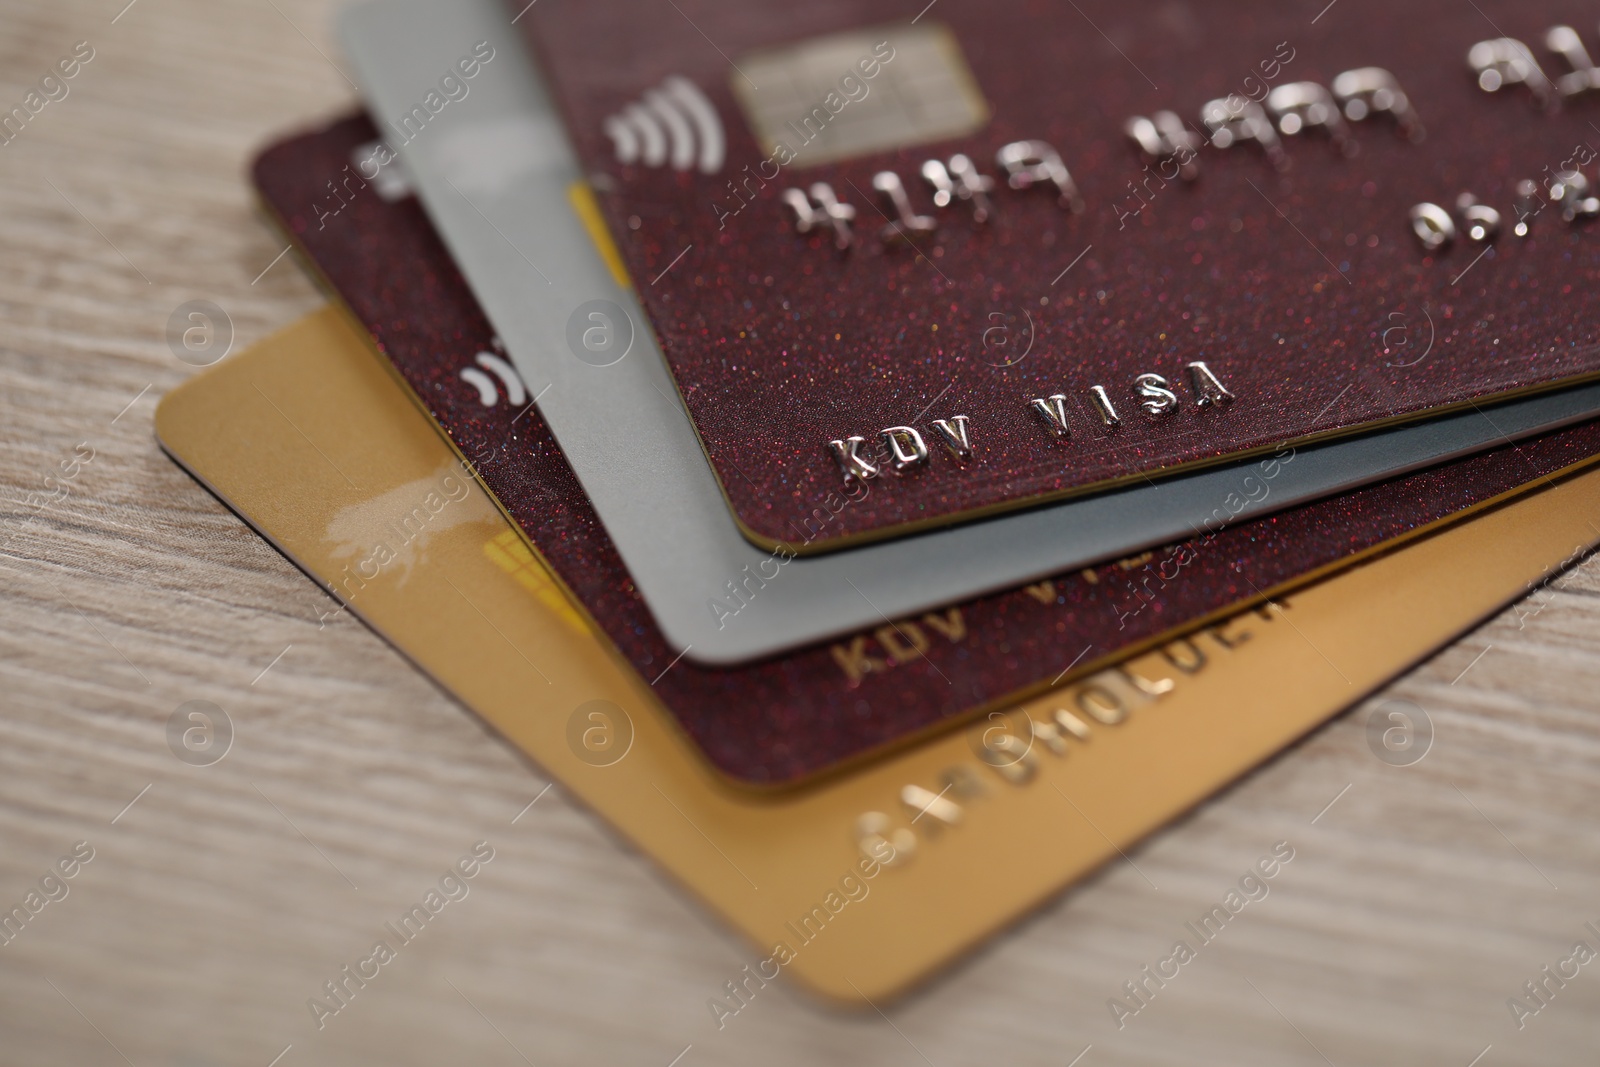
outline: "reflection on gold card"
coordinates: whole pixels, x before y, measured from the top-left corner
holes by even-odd
[[[356,332],[331,308],[311,316],[173,390],[155,420],[162,445],[196,477],[356,613],[736,927],[759,951],[751,976],[790,973],[824,996],[848,1002],[897,993],[1219,788],[1519,594],[1595,536],[1591,520],[1600,515],[1600,472],[1571,475],[1256,611],[1246,613],[985,721],[801,791],[755,796],[726,787],[674,730],[643,681],[604,644]]]

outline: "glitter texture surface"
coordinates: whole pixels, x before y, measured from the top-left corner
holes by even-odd
[[[896,622],[846,640],[731,670],[697,666],[666,645],[536,408],[482,404],[478,390],[460,377],[480,352],[494,352],[493,331],[414,198],[385,203],[370,186],[352,183],[346,200],[330,200],[329,181],[343,182],[351,150],[375,136],[366,118],[353,118],[270,147],[255,161],[254,180],[266,204],[317,271],[370,331],[399,374],[464,455],[476,461],[481,478],[626,660],[636,668],[713,767],[733,781],[762,786],[788,785],[959,719],[1055,680],[1072,664],[1080,674],[1115,654],[1388,541],[1600,452],[1600,424],[1591,423],[1264,519],[1230,527],[1134,561],[1108,565]],[[1266,465],[1240,493],[1270,492],[1272,467]]]
[[[826,443],[858,434],[876,462],[887,459],[880,431],[909,423],[927,439],[931,460],[902,474],[882,473],[870,500],[846,513],[805,551],[878,537],[1270,446],[1600,372],[1600,239],[1545,207],[1527,240],[1510,236],[1517,180],[1547,180],[1585,144],[1600,145],[1587,99],[1544,115],[1521,86],[1482,91],[1465,59],[1473,43],[1507,34],[1527,42],[1553,79],[1568,67],[1543,47],[1545,30],[1561,22],[1593,32],[1593,7],[1573,2],[1343,0],[1332,6],[1260,2],[1129,4],[1116,1],[943,3],[924,15],[952,29],[993,117],[969,137],[811,167],[798,135],[787,166],[755,140],[734,97],[741,54],[880,24],[887,42],[919,6],[884,0],[682,0],[616,15],[609,5],[545,0],[522,19],[733,510],[755,541],[800,543],[803,520],[842,479]],[[1358,153],[1347,159],[1317,130],[1281,137],[1289,168],[1279,173],[1253,143],[1198,150],[1198,181],[1163,180],[1123,132],[1124,121],[1169,108],[1196,130],[1205,102],[1305,81],[1328,87],[1339,73],[1375,65],[1393,72],[1426,127],[1426,140],[1411,144],[1384,115],[1349,124]],[[619,161],[606,121],[672,77],[687,78],[704,92],[726,128],[727,162],[715,174]],[[1056,147],[1082,192],[1085,213],[1068,214],[1045,189],[994,189],[995,219],[979,226],[963,203],[937,209],[920,166],[964,152],[991,176],[1000,145],[1039,138]],[[1422,252],[1407,217],[1419,201],[1452,207],[1467,192],[1501,212],[1506,232],[1486,255],[1464,237],[1435,257]],[[839,254],[827,225],[801,235],[782,194],[823,181],[855,210],[855,247]],[[890,207],[872,184],[879,171],[896,171],[916,212],[937,220],[937,229],[891,248],[878,237]],[[1134,380],[1145,372],[1164,376],[1181,402],[1160,419],[1144,414]],[[968,415],[975,456],[959,463],[939,446],[932,420]],[[1186,367],[1203,360],[1238,398],[1228,405],[1197,406]],[[1072,436],[1057,439],[1029,402],[1062,393]],[[1101,384],[1122,422],[1108,430],[1090,397]]]

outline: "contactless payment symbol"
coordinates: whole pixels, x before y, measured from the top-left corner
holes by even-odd
[[[666,78],[659,87],[648,89],[640,100],[630,103],[604,121],[603,130],[612,141],[617,162],[625,164],[637,163],[656,169],[670,163],[674,170],[685,171],[695,167],[703,173],[711,174],[721,170],[725,156],[725,137],[721,121],[712,103],[695,84],[684,77],[674,75]]]
[[[480,351],[474,357],[475,366],[466,367],[459,371],[458,378],[477,389],[480,404],[485,407],[494,407],[499,403],[500,391],[496,384],[496,378],[512,408],[525,404],[527,397],[526,387],[515,370],[505,359],[486,351]]]

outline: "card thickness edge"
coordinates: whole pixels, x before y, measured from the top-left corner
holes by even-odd
[[[1211,653],[1188,675],[1155,651],[1095,676],[1103,685],[1170,680],[1174,686],[1117,724],[1094,724],[1093,740],[1063,759],[1040,753],[1033,774],[1017,785],[991,774],[989,796],[968,805],[965,819],[942,834],[918,836],[898,804],[903,783],[933,785],[951,767],[993,771],[975,758],[970,731],[950,734],[793,796],[755,801],[720,787],[698,764],[641,684],[590,638],[583,638],[535,600],[517,600],[501,623],[530,629],[583,679],[567,684],[567,697],[605,693],[638,708],[633,758],[603,769],[585,764],[568,746],[556,717],[529,713],[527,694],[469,655],[431,657],[394,633],[419,614],[378,597],[350,609],[645,852],[763,952],[859,859],[859,817],[882,809],[890,832],[915,835],[908,862],[876,871],[868,895],[827,923],[847,928],[802,944],[786,968],[828,1000],[859,1007],[905,991],[1229,782],[1544,578],[1592,542],[1591,515],[1600,513],[1600,471],[1589,471],[1496,506],[1286,598],[1282,609],[1294,626],[1241,634],[1257,613],[1247,612],[1181,643]],[[157,407],[157,436],[168,453],[254,528],[272,470],[232,486],[182,438],[181,409],[226,391],[231,360],[176,387]],[[1046,717],[1084,683],[1026,703],[1019,714]],[[280,345],[338,313],[324,311],[255,346]],[[474,625],[470,610],[448,619],[421,615],[443,632]],[[386,406],[394,418],[420,420],[409,400],[395,392]],[[265,462],[259,451],[240,446],[246,471]],[[284,553],[315,579],[319,575],[306,557]],[[407,432],[438,440],[422,419]],[[658,798],[666,798],[683,820],[665,815]],[[279,548],[295,538],[263,532]],[[372,382],[394,384],[374,366]],[[342,493],[329,472],[319,475]]]
[[[1256,466],[1212,468],[1158,482],[822,557],[790,559],[785,582],[771,584],[731,625],[720,626],[712,604],[727,582],[770,556],[749,543],[729,510],[670,374],[647,329],[639,329],[635,349],[607,383],[594,387],[592,375],[618,369],[589,367],[562,351],[565,313],[530,322],[528,307],[542,289],[532,274],[520,285],[502,280],[524,257],[521,248],[547,248],[536,230],[517,229],[550,203],[562,205],[567,271],[580,263],[591,295],[613,301],[645,321],[631,294],[618,286],[583,222],[566,210],[566,184],[578,178],[576,161],[558,131],[546,148],[562,156],[541,200],[503,213],[483,198],[469,199],[425,155],[448,131],[424,129],[418,138],[424,158],[401,150],[429,213],[489,313],[532,392],[554,386],[541,407],[668,641],[700,663],[732,665],[858,631],[869,625],[1008,588],[1190,536]],[[1311,479],[1297,492],[1283,481],[1272,496],[1230,515],[1229,520],[1258,517],[1329,493],[1415,470],[1513,437],[1578,421],[1600,410],[1600,383],[1518,401],[1496,410],[1499,423],[1477,410],[1306,449],[1292,469],[1299,480],[1333,449],[1364,473]],[[522,102],[496,121],[525,120],[554,131],[555,113],[494,0],[451,7],[450,34],[414,31],[431,42],[487,36],[503,53],[474,88],[479,104],[512,65],[520,81],[506,92]],[[371,103],[404,106],[409,94],[392,86],[367,34],[414,33],[398,27],[439,5],[380,1],[342,9],[338,31]],[[498,249],[502,264],[464,250],[474,226],[482,249]],[[588,389],[593,401],[583,414],[563,408],[570,395]],[[1407,440],[1423,442],[1408,463],[1392,461]],[[1088,528],[1096,522],[1112,526],[1087,545]],[[1114,515],[1129,499],[1144,501],[1132,514]],[[507,195],[526,196],[534,183],[520,181]],[[629,411],[624,438],[616,412]],[[1449,436],[1467,431],[1470,443]]]

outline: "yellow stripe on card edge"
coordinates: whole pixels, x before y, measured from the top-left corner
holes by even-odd
[[[559,617],[575,633],[591,637],[594,633],[540,560],[530,549],[515,530],[507,529],[483,544],[483,553],[502,570],[511,575],[545,607]]]
[[[567,191],[569,201],[619,287],[629,291],[634,289],[632,282],[610,233],[592,189],[586,182],[579,180],[569,184]]]

